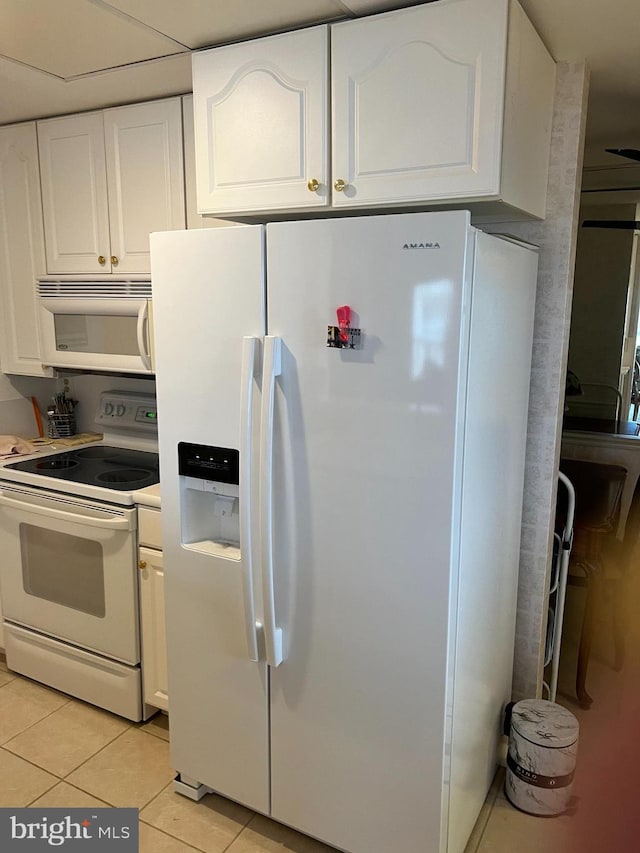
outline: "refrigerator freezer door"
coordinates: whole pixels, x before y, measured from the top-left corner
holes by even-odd
[[[206,541],[206,522],[219,523],[213,492],[188,487],[187,478],[178,476],[178,442],[241,450],[251,445],[251,427],[241,409],[251,397],[246,369],[250,359],[246,337],[260,338],[264,333],[263,230],[259,225],[151,235],[160,450],[163,538],[165,545],[165,567],[169,700],[172,763],[178,772],[258,811],[269,811],[267,665],[249,659],[256,656],[247,637],[246,549],[215,547]],[[242,502],[257,505],[258,494],[240,490]],[[240,457],[241,483],[249,460]]]
[[[465,349],[470,231],[467,212],[274,224],[267,227],[269,334],[282,337],[282,373],[277,379],[274,427],[273,496],[275,603],[285,642],[283,663],[271,672],[272,817],[352,853],[440,851],[444,804],[448,798],[447,659],[452,555],[455,455],[461,420],[459,377]],[[337,325],[336,309],[349,305],[352,328],[361,328],[360,349],[335,349],[326,347],[327,325]]]
[[[464,849],[495,772],[494,761],[502,731],[502,710],[511,697],[511,691],[526,439],[538,252],[515,242],[480,233],[476,237],[470,341],[461,520],[460,563],[455,650],[455,690],[452,719],[451,792],[449,847],[451,853]]]

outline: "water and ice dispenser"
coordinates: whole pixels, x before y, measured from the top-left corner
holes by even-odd
[[[181,536],[183,545],[203,552],[235,559],[240,559],[239,504],[239,452],[233,449],[181,442],[178,446],[181,510]]]

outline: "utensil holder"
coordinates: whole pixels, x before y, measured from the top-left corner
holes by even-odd
[[[76,420],[74,412],[67,414],[48,414],[48,436],[51,438],[65,438],[76,434]]]

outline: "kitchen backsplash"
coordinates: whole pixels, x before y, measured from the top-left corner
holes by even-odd
[[[139,391],[150,393],[155,393],[155,381],[151,379],[110,375],[75,375],[69,379],[70,396],[79,402],[75,411],[76,417],[76,427],[79,432],[85,432],[100,431],[94,421],[100,395],[104,391],[112,390]]]

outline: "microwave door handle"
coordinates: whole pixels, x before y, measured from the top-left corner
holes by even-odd
[[[137,327],[137,341],[140,356],[146,369],[152,371],[152,366],[148,343],[148,303],[146,300],[141,306],[138,314]]]

